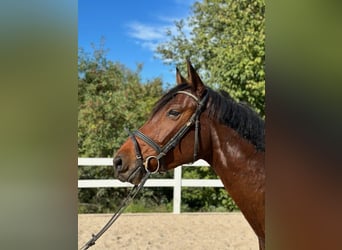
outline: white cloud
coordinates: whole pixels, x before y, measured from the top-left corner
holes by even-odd
[[[190,29],[187,22],[186,17],[176,17],[161,15],[155,16],[155,22],[151,24],[150,22],[149,24],[139,21],[133,21],[127,24],[127,33],[131,38],[135,39],[135,42],[143,48],[147,49],[155,53],[156,49],[158,45],[167,41],[168,37],[165,33],[169,30],[173,34],[177,34],[176,26],[175,25],[175,21],[179,21],[183,19],[185,23],[183,30],[186,35],[190,37]],[[188,0],[187,4],[191,5],[195,0]],[[176,4],[180,4],[183,0],[182,0]]]
[[[155,52],[158,45],[161,43],[166,41],[166,33],[167,29],[172,29],[172,24],[166,24],[158,23],[151,25],[152,24],[147,24],[140,22],[132,22],[127,25],[128,29],[128,30],[127,34],[131,37],[135,39],[135,42],[143,48],[150,50],[150,51]]]
[[[154,52],[159,44],[167,41],[166,31],[170,30],[172,34],[176,34],[176,28],[174,22],[178,18],[159,17],[158,19],[159,23],[151,24],[145,24],[141,22],[132,22],[127,25],[128,29],[127,34],[131,37],[135,39],[137,44],[141,45],[144,48],[146,48]],[[188,34],[190,30],[186,24],[183,31]]]
[[[143,22],[139,21],[133,21],[127,24],[127,33],[130,37],[135,39],[135,42],[144,48],[148,49],[154,52],[159,44],[167,41],[166,31],[170,30],[172,34],[177,34],[176,27],[174,23],[182,19],[185,21],[185,26],[184,24],[183,30],[186,36],[190,37],[190,32],[191,30],[188,24],[185,16],[181,17],[181,16],[176,17],[174,16],[159,15],[155,17],[155,23],[151,24],[151,23],[147,24]],[[179,6],[183,6],[183,8],[188,8],[193,5],[196,0],[174,0],[174,3]]]
[[[147,49],[153,52],[154,53],[155,52],[158,45],[163,42],[166,41],[166,31],[168,27],[169,26],[158,24],[153,25],[149,25],[139,22],[132,22],[127,25],[128,29],[128,32],[127,32],[129,36],[135,39],[136,44],[140,45],[142,48]]]
[[[163,28],[158,26],[148,25],[138,22],[132,22],[128,24],[129,31],[128,33],[131,37],[136,38],[139,40],[148,41],[153,41],[163,39],[164,37],[163,33],[165,32]]]
[[[140,45],[142,47],[154,52],[155,51],[156,51],[158,44],[158,42],[154,41],[136,41],[136,44]]]

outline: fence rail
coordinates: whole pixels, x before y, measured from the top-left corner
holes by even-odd
[[[210,166],[205,160],[199,160],[191,164],[186,164],[178,167],[174,169],[174,178],[156,179],[148,179],[144,186],[147,187],[173,187],[173,213],[178,214],[180,213],[181,203],[181,187],[224,187],[220,179],[182,179],[182,166]],[[78,188],[82,188],[117,187],[132,187],[133,185],[129,183],[123,183],[118,180],[114,179],[83,179],[78,181]],[[78,158],[78,166],[113,166],[113,158]]]

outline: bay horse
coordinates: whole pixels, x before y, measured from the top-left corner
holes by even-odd
[[[222,181],[226,190],[231,196],[258,237],[260,250],[265,248],[265,136],[264,121],[246,105],[235,102],[226,92],[217,92],[204,85],[191,63],[187,60],[188,79],[183,78],[178,69],[176,74],[177,86],[168,91],[156,104],[147,122],[138,130],[134,132],[129,132],[130,138],[123,144],[114,157],[113,162],[116,177],[122,181],[127,181],[133,184],[138,185],[147,172],[152,173],[167,171],[180,165],[200,159],[207,161]]]

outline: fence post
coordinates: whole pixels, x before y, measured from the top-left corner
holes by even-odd
[[[181,195],[182,177],[182,166],[179,166],[174,169],[174,179],[173,198],[173,213],[176,214],[180,214],[181,206]]]

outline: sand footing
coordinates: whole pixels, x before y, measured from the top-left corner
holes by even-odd
[[[241,213],[237,212],[231,213],[185,213],[178,215],[167,213],[163,213],[123,214],[101,238],[90,249],[94,250],[107,249],[160,250],[167,249],[178,250],[201,249],[205,250],[209,249],[216,250],[221,249],[258,250],[258,244],[257,237]],[[105,225],[112,215],[110,214],[80,214],[78,217],[78,248],[82,246],[90,239],[91,235],[96,233]]]

